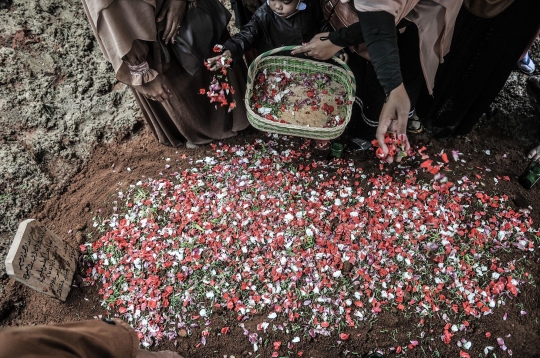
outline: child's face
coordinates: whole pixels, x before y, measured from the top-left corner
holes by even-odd
[[[296,12],[298,4],[300,0],[268,0],[268,3],[272,11],[274,11],[278,16],[283,17],[287,17]]]

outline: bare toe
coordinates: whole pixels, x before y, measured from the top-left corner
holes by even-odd
[[[535,161],[539,161],[540,157],[540,146],[537,147],[532,149],[528,154],[528,158],[530,158]]]

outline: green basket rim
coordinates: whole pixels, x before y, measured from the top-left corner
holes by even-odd
[[[266,52],[258,56],[249,67],[246,91],[244,101],[246,107],[248,120],[255,128],[264,131],[282,134],[318,139],[334,139],[343,133],[350,120],[352,113],[352,107],[355,99],[356,83],[354,75],[348,66],[344,62],[337,58],[332,58],[340,66],[327,62],[317,61],[312,59],[289,56],[276,56],[278,53],[295,49],[298,46],[284,46]],[[253,78],[258,69],[264,65],[265,60],[276,60],[274,59],[283,60],[286,68],[286,59],[294,59],[297,64],[299,62],[311,65],[320,66],[322,73],[329,73],[331,67],[333,71],[339,71],[341,76],[340,81],[345,88],[350,104],[346,104],[346,114],[342,125],[330,128],[312,127],[280,123],[268,120],[254,112],[250,106],[250,100],[254,84]]]

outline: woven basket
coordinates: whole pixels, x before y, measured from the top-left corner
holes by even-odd
[[[341,66],[338,66],[324,62],[301,58],[288,56],[276,56],[275,54],[286,51],[291,51],[297,46],[285,46],[268,51],[260,55],[253,61],[248,70],[248,75],[245,102],[249,122],[256,128],[262,131],[307,138],[322,140],[330,140],[339,137],[344,131],[351,118],[352,108],[355,99],[356,83],[353,73],[345,63],[336,57],[331,59]],[[257,72],[261,69],[267,69],[271,71],[275,71],[279,68],[291,72],[312,74],[317,73],[327,74],[335,81],[343,85],[347,94],[347,104],[343,104],[345,108],[344,124],[335,127],[329,128],[312,127],[282,123],[272,121],[265,118],[256,113],[251,109],[250,102],[253,93],[254,81]]]

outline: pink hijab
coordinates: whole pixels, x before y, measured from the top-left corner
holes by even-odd
[[[363,12],[384,11],[394,15],[396,24],[404,18],[416,24],[419,32],[420,52],[420,59],[424,75],[428,89],[431,95],[434,85],[435,77],[439,63],[444,62],[444,56],[449,52],[454,30],[455,21],[461,7],[463,0],[354,0],[354,5],[357,10]]]

